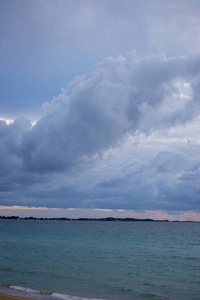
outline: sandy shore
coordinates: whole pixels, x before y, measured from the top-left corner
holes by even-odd
[[[0,300],[36,300],[32,298],[23,297],[19,296],[15,296],[7,294],[4,294],[0,293]]]

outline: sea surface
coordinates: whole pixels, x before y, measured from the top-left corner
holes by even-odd
[[[67,300],[90,299],[109,299],[134,300],[149,299],[200,300],[200,223],[174,222],[122,222],[78,221],[0,220],[0,292],[6,292],[12,294],[31,296],[38,299],[49,300],[63,299]]]

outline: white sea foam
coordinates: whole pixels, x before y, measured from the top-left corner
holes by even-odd
[[[39,293],[39,291],[33,289],[21,287],[22,286],[10,286],[10,288],[15,290],[22,291],[29,293]]]
[[[65,300],[103,300],[105,299],[89,298],[76,296],[66,295],[68,294],[54,293],[50,294],[33,289],[29,288],[27,288],[20,286],[9,286],[9,288],[15,290],[15,291],[19,291],[23,293],[23,295],[27,293],[30,296],[34,296],[36,293],[38,299],[48,299],[46,298],[47,296],[49,300],[51,296],[52,300],[54,298],[52,297]]]
[[[64,294],[56,293],[52,293],[54,294],[50,295],[60,299],[69,300],[102,300],[104,299],[89,298],[74,296],[72,296]]]

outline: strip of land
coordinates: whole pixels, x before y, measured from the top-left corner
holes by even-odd
[[[112,217],[102,218],[79,218],[77,219],[61,217],[63,218],[46,218],[28,217],[22,217],[22,218],[18,216],[0,216],[0,219],[17,220],[47,220],[68,221],[127,221],[132,222],[136,221],[151,222],[170,222],[167,220],[156,220],[147,218],[145,219],[127,218],[116,218]]]
[[[11,295],[7,294],[4,294],[0,293],[0,300],[36,300],[32,298],[30,298],[24,297]]]

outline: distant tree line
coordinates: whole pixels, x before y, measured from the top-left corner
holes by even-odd
[[[29,217],[10,216],[0,216],[0,219],[17,220],[49,220],[68,221],[111,221],[109,222],[116,221],[131,222],[135,221],[152,222],[170,222],[167,220],[155,220],[147,218],[145,219],[127,218],[116,218],[112,217],[102,218],[82,218],[74,219],[62,217],[63,218],[47,218]]]

